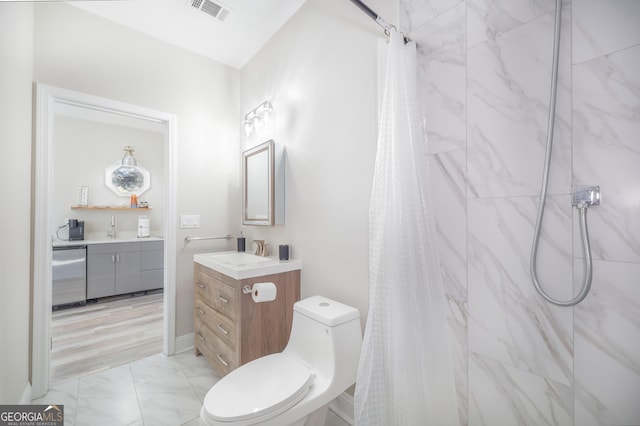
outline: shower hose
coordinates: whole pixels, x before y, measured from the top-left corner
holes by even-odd
[[[540,295],[549,302],[556,305],[570,307],[578,304],[587,296],[591,287],[593,268],[587,224],[587,203],[577,203],[583,253],[585,259],[583,272],[584,280],[581,290],[575,298],[565,301],[558,300],[549,296],[541,286],[537,277],[536,266],[537,254],[545,206],[549,175],[555,117],[556,98],[557,94],[558,66],[561,22],[562,9],[561,0],[556,0],[556,5],[554,39],[553,61],[547,136],[545,155],[545,162],[541,190],[530,261],[530,273],[535,288]]]

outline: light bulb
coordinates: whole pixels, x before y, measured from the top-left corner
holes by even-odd
[[[270,103],[271,102],[265,102],[261,110],[261,117],[262,121],[266,124],[267,123],[271,120],[273,112],[273,108]]]
[[[244,133],[247,138],[252,136],[254,129],[253,121],[249,119],[245,119],[243,122]]]
[[[264,123],[260,114],[256,114],[253,118],[253,126],[255,130],[259,130],[263,128],[264,124]]]

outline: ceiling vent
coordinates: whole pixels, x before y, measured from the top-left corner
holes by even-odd
[[[223,22],[227,18],[231,11],[231,10],[225,7],[221,4],[210,0],[188,0],[187,4]]]

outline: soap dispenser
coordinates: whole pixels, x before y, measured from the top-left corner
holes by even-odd
[[[237,251],[240,252],[245,252],[246,239],[245,238],[243,235],[242,231],[240,234],[240,237],[237,238]]]

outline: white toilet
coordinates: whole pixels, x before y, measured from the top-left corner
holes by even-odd
[[[200,425],[233,426],[264,425],[282,426],[287,425],[323,425],[329,403],[355,382],[362,342],[362,336],[358,310],[354,308],[320,296],[314,296],[295,303],[291,335],[287,345],[283,352],[262,357],[241,366],[224,377],[208,391],[201,410]]]

